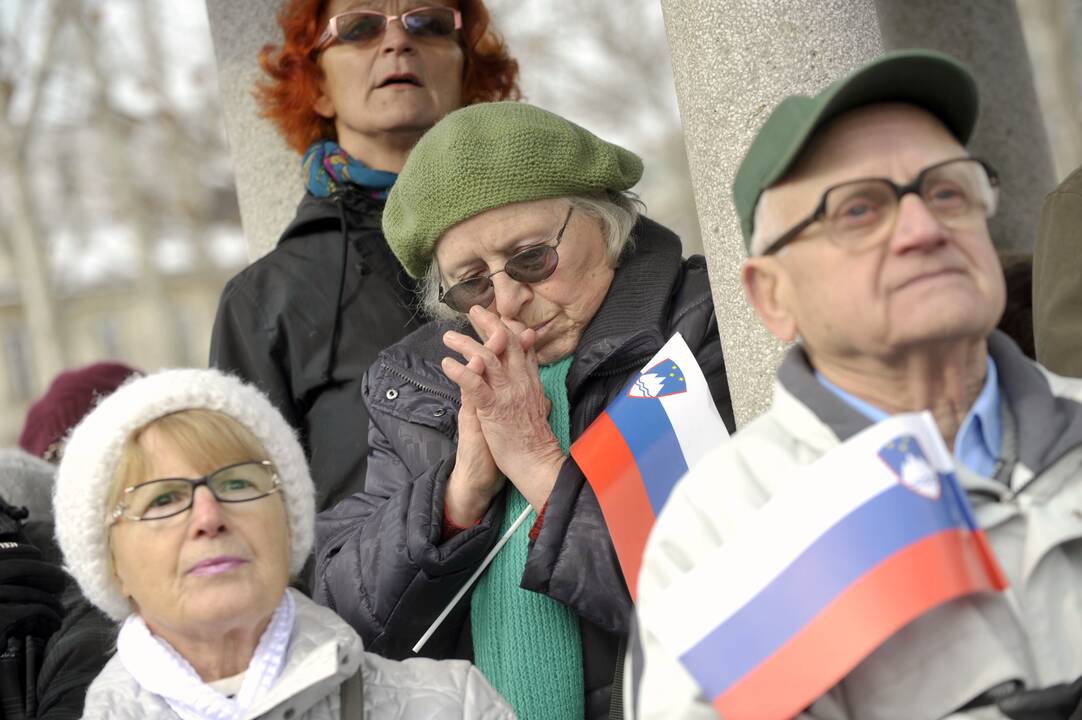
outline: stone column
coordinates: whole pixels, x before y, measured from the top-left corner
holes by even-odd
[[[1001,248],[1030,248],[1042,197],[1054,184],[1047,139],[1039,112],[1030,69],[1013,0],[814,0],[662,0],[677,92],[706,255],[708,259],[737,423],[744,424],[769,406],[774,373],[783,349],[764,329],[744,299],[737,271],[746,254],[730,194],[733,175],[756,131],[780,99],[793,93],[810,94],[886,50],[923,46],[943,50],[969,64],[975,72],[982,94],[982,113],[972,145],[974,153],[988,159],[1003,175],[1004,191],[999,215],[992,224],[993,237]]]
[[[737,272],[746,254],[730,192],[732,179],[743,154],[771,109],[786,95],[813,93],[840,75],[883,52],[874,0],[697,0],[662,0],[672,60],[674,77],[705,250],[708,261],[735,415],[739,426],[759,415],[769,404],[774,370],[784,348],[765,330],[745,300]]]
[[[275,19],[282,0],[206,0],[217,64],[222,105],[233,164],[243,229],[248,243],[250,259],[254,260],[272,249],[282,231],[292,219],[304,191],[299,155],[287,147],[272,124],[261,117],[252,95],[253,84],[263,76],[258,64],[258,51],[268,43],[281,44],[283,38]]]

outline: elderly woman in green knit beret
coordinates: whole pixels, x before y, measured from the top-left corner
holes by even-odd
[[[471,658],[524,718],[607,718],[615,695],[632,604],[598,502],[567,449],[641,367],[678,330],[695,352],[723,417],[734,426],[715,316],[703,257],[681,258],[681,243],[673,233],[644,217],[629,190],[643,174],[639,157],[556,115],[522,103],[491,103],[452,112],[417,144],[388,199],[383,221],[387,240],[410,275],[421,280],[420,304],[433,321],[381,354],[364,379],[363,392],[370,414],[370,454],[364,491],[347,499],[317,520],[317,597],[347,618],[374,652],[404,658],[506,533],[511,538],[421,649],[426,656]]]

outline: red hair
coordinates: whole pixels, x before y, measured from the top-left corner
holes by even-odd
[[[285,40],[283,46],[265,45],[259,55],[260,64],[269,78],[257,83],[254,94],[264,116],[273,122],[290,147],[302,154],[316,140],[337,138],[334,121],[318,114],[312,107],[321,94],[319,85],[324,76],[313,52],[326,22],[324,16],[328,0],[287,0],[278,14],[278,22],[283,31]],[[491,27],[489,14],[482,0],[451,0],[450,4],[458,8],[462,16],[461,42],[464,56],[463,92],[462,105],[480,102],[521,99],[518,83],[518,63],[511,57],[503,40]]]

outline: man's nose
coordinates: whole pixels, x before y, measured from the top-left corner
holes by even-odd
[[[926,249],[946,242],[948,230],[941,220],[934,214],[923,199],[915,193],[908,193],[899,199],[892,236],[890,241],[892,249],[896,252],[905,252],[916,249]]]

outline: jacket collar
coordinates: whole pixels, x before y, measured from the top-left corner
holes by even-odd
[[[344,189],[337,195],[329,197],[318,197],[306,192],[298,205],[295,216],[279,238],[279,244],[299,235],[306,235],[314,231],[311,226],[328,226],[333,230],[341,230],[341,213],[337,203],[340,199],[349,213],[349,224],[351,229],[380,229],[384,201],[369,197],[365,193],[350,189],[356,186],[347,183]]]
[[[680,240],[673,232],[641,215],[632,232],[633,251],[626,253],[616,270],[609,290],[596,314],[583,332],[568,377],[569,398],[573,396],[586,378],[598,373],[617,372],[638,367],[661,348],[666,339],[669,302],[657,302],[658,297],[669,298],[682,267]]]
[[[997,330],[988,337],[988,350],[996,364],[1002,396],[1015,418],[1030,418],[1036,421],[1017,423],[1017,459],[1036,473],[1049,466],[1071,449],[1082,444],[1082,405],[1072,400],[1054,395],[1047,378],[1038,365],[1027,358],[1009,337]],[[820,384],[803,348],[798,345],[788,351],[778,372],[778,383],[807,408],[843,443],[872,424],[870,420]]]

